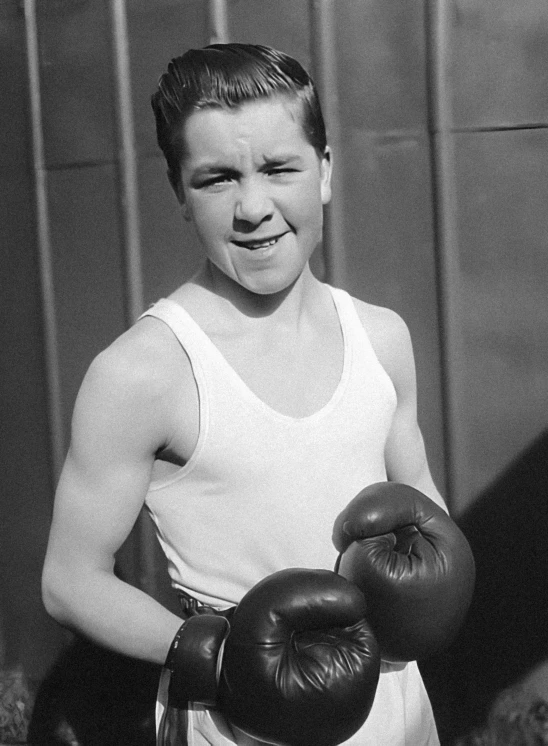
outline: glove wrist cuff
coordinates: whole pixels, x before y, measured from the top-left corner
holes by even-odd
[[[224,616],[206,614],[192,617],[185,621],[178,631],[173,640],[164,665],[171,671],[170,693],[179,705],[191,701],[211,707],[216,706],[218,685],[220,674],[225,640],[231,626]]]
[[[186,620],[181,625],[172,641],[166,657],[165,662],[163,667],[167,669],[171,672],[174,672],[176,652],[184,628],[186,624]]]

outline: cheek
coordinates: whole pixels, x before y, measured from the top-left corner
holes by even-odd
[[[191,219],[199,236],[212,238],[221,233],[224,234],[230,229],[232,218],[232,214],[225,200],[220,199],[199,199],[192,202],[191,209]]]
[[[321,224],[323,214],[321,197],[318,182],[310,185],[305,189],[300,191],[290,203],[289,208],[297,223],[301,223],[305,227],[308,225],[316,227]]]

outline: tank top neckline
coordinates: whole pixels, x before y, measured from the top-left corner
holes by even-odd
[[[345,391],[350,375],[352,352],[350,341],[349,322],[346,316],[344,302],[342,297],[343,291],[328,285],[339,322],[343,343],[343,359],[342,366],[338,381],[328,400],[315,411],[302,417],[296,417],[279,411],[260,398],[248,385],[223,354],[218,347],[186,309],[174,300],[167,298],[160,299],[157,304],[169,307],[180,318],[185,320],[187,324],[217,362],[221,364],[247,402],[260,409],[271,417],[282,422],[291,423],[310,423],[325,416],[335,408]],[[179,340],[182,344],[184,340]]]

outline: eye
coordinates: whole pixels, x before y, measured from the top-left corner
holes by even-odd
[[[266,171],[267,174],[273,176],[290,174],[291,173],[296,173],[298,169],[287,167],[278,167],[274,168],[271,168]]]
[[[232,180],[231,176],[225,174],[221,174],[207,179],[199,183],[199,188],[206,188],[224,184],[229,182]]]

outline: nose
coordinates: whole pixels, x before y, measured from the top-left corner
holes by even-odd
[[[234,213],[236,227],[240,230],[244,230],[258,225],[265,221],[270,220],[273,214],[273,205],[268,193],[266,185],[259,179],[246,179],[241,182]]]

